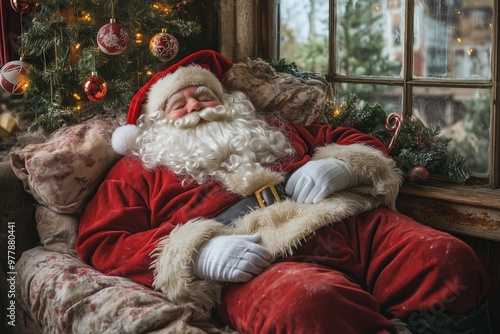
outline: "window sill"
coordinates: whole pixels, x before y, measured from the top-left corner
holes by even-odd
[[[446,201],[454,203],[475,206],[500,210],[500,189],[492,189],[485,186],[466,186],[434,181],[430,181],[424,185],[420,185],[408,183],[404,185],[400,191],[400,194],[427,198]]]
[[[397,209],[401,212],[424,224],[447,232],[471,236],[492,240],[500,241],[500,189],[493,189],[483,186],[463,186],[434,182],[429,182],[424,185],[406,184],[401,188],[397,203]]]

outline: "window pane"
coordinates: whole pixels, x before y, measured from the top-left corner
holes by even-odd
[[[335,98],[338,104],[340,104],[348,98],[351,94],[355,94],[358,98],[358,103],[379,103],[384,109],[387,114],[395,112],[400,114],[402,109],[402,96],[403,92],[401,87],[378,85],[337,83],[335,86]]]
[[[318,73],[328,73],[329,42],[328,44],[329,0],[280,0],[280,57],[295,62],[299,69],[309,72]]]
[[[490,90],[484,89],[417,87],[413,89],[412,110],[413,115],[417,117],[427,126],[439,126],[442,135],[452,139],[448,147],[466,158],[468,167],[479,176],[487,176],[489,171],[490,134],[489,129],[491,107],[490,109],[491,97]]]
[[[413,53],[414,65],[413,72],[415,77],[458,79],[491,79],[491,52],[492,38],[493,0],[478,0],[476,1],[415,1],[414,16],[414,48]]]
[[[358,76],[373,76],[402,77],[402,70],[404,26],[404,0],[338,0],[336,4],[336,40],[335,51],[337,55],[336,72],[341,75]]]

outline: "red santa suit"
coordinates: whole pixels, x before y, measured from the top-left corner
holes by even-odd
[[[430,319],[444,312],[462,313],[471,311],[480,304],[488,288],[488,277],[469,246],[445,233],[423,226],[395,211],[395,202],[401,181],[400,171],[389,157],[385,146],[375,138],[349,128],[333,128],[329,125],[313,125],[304,127],[269,118],[271,124],[284,131],[295,151],[294,156],[255,170],[246,187],[239,187],[237,177],[201,184],[183,183],[180,177],[163,166],[148,171],[137,157],[125,157],[113,167],[84,211],[80,220],[77,250],[82,259],[106,274],[123,276],[161,291],[174,303],[197,303],[208,309],[216,306],[223,321],[243,333],[395,333],[396,329],[388,318],[407,318],[418,329],[420,319]],[[352,188],[334,193],[316,204],[304,204],[287,200],[254,210],[228,225],[218,222],[215,217],[246,196],[251,196],[255,190],[269,183],[279,184],[290,174],[312,159],[340,159],[351,165],[361,183]],[[272,256],[273,264],[247,283],[225,283],[197,278],[192,271],[193,260],[199,250],[209,239],[224,235],[245,235],[257,233],[261,236],[260,243]],[[166,88],[169,94],[188,85],[206,84],[207,75],[203,74],[199,83],[196,75],[174,77],[175,87],[167,80],[168,85],[156,91],[157,98],[148,100],[148,109],[164,108],[159,100]],[[152,86],[148,83],[132,101],[128,124],[135,124],[145,94]],[[223,91],[218,80],[208,77],[209,86],[218,95]],[[163,80],[161,72],[152,82]],[[178,65],[174,65],[174,75],[179,74]]]
[[[391,326],[380,311],[391,317],[405,317],[421,308],[431,308],[439,299],[454,300],[445,309],[461,312],[467,312],[471,305],[478,305],[485,291],[461,291],[460,287],[485,286],[486,279],[483,271],[468,246],[449,236],[418,224],[409,218],[387,208],[373,209],[379,206],[393,207],[401,178],[392,160],[388,158],[385,146],[374,138],[349,128],[333,128],[328,125],[299,126],[287,123],[275,122],[284,128],[296,152],[294,159],[267,167],[255,179],[254,186],[259,187],[271,181],[279,183],[286,173],[291,173],[311,159],[340,158],[350,163],[365,182],[359,186],[333,195],[318,204],[299,204],[288,200],[250,213],[235,222],[235,227],[228,227],[211,219],[241,199],[242,195],[229,193],[221,183],[214,181],[200,185],[194,184],[182,185],[179,177],[165,168],[146,170],[138,158],[126,157],[113,167],[81,217],[77,249],[82,259],[106,274],[124,276],[142,284],[162,290],[168,298],[177,303],[197,302],[209,308],[221,300],[221,289],[225,287],[221,311],[226,321],[241,328],[239,316],[245,318],[245,328],[251,331],[257,328],[271,330],[280,324],[279,319],[296,329],[298,318],[293,309],[314,306],[300,326],[311,325],[316,308],[343,316],[329,316],[338,326],[342,321],[349,322],[348,313],[364,314],[384,329]],[[198,279],[191,274],[190,265],[196,251],[203,243],[217,235],[247,234],[260,233],[264,247],[272,253],[276,262],[262,274],[246,284],[226,284]],[[471,257],[467,274],[446,262],[449,253],[463,252],[461,259]],[[433,238],[441,239],[433,245],[419,246]],[[307,290],[307,299],[298,291]]]

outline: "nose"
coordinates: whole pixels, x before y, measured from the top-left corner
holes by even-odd
[[[187,102],[187,112],[190,113],[195,111],[199,111],[202,109],[202,105],[201,104],[198,100],[194,98],[190,98]]]

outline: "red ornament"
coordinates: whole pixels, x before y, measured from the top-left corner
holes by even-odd
[[[0,84],[3,89],[8,92],[15,95],[19,95],[23,94],[25,89],[27,86],[29,81],[27,80],[26,75],[29,71],[31,69],[31,65],[23,61],[12,61],[5,64],[0,70]]]
[[[11,5],[13,9],[17,12],[21,14],[26,14],[30,12],[35,8],[37,4],[36,0],[10,0]]]
[[[96,102],[102,99],[106,95],[107,91],[107,85],[104,79],[97,75],[97,72],[93,71],[91,76],[84,81],[83,88],[85,93],[88,99],[93,102]]]
[[[177,54],[179,50],[179,45],[177,39],[173,36],[167,33],[166,34],[166,29],[162,29],[162,32],[154,35],[150,41],[149,46],[150,52],[155,56],[161,59],[162,61],[167,62],[173,59]]]
[[[129,37],[127,32],[125,28],[119,24],[115,23],[115,19],[111,19],[109,23],[101,27],[97,35],[97,42],[100,49],[105,53],[111,55],[117,55],[123,52],[127,48],[129,41]]]
[[[428,170],[423,166],[415,166],[410,169],[408,177],[410,182],[421,184],[427,181],[429,176]]]

